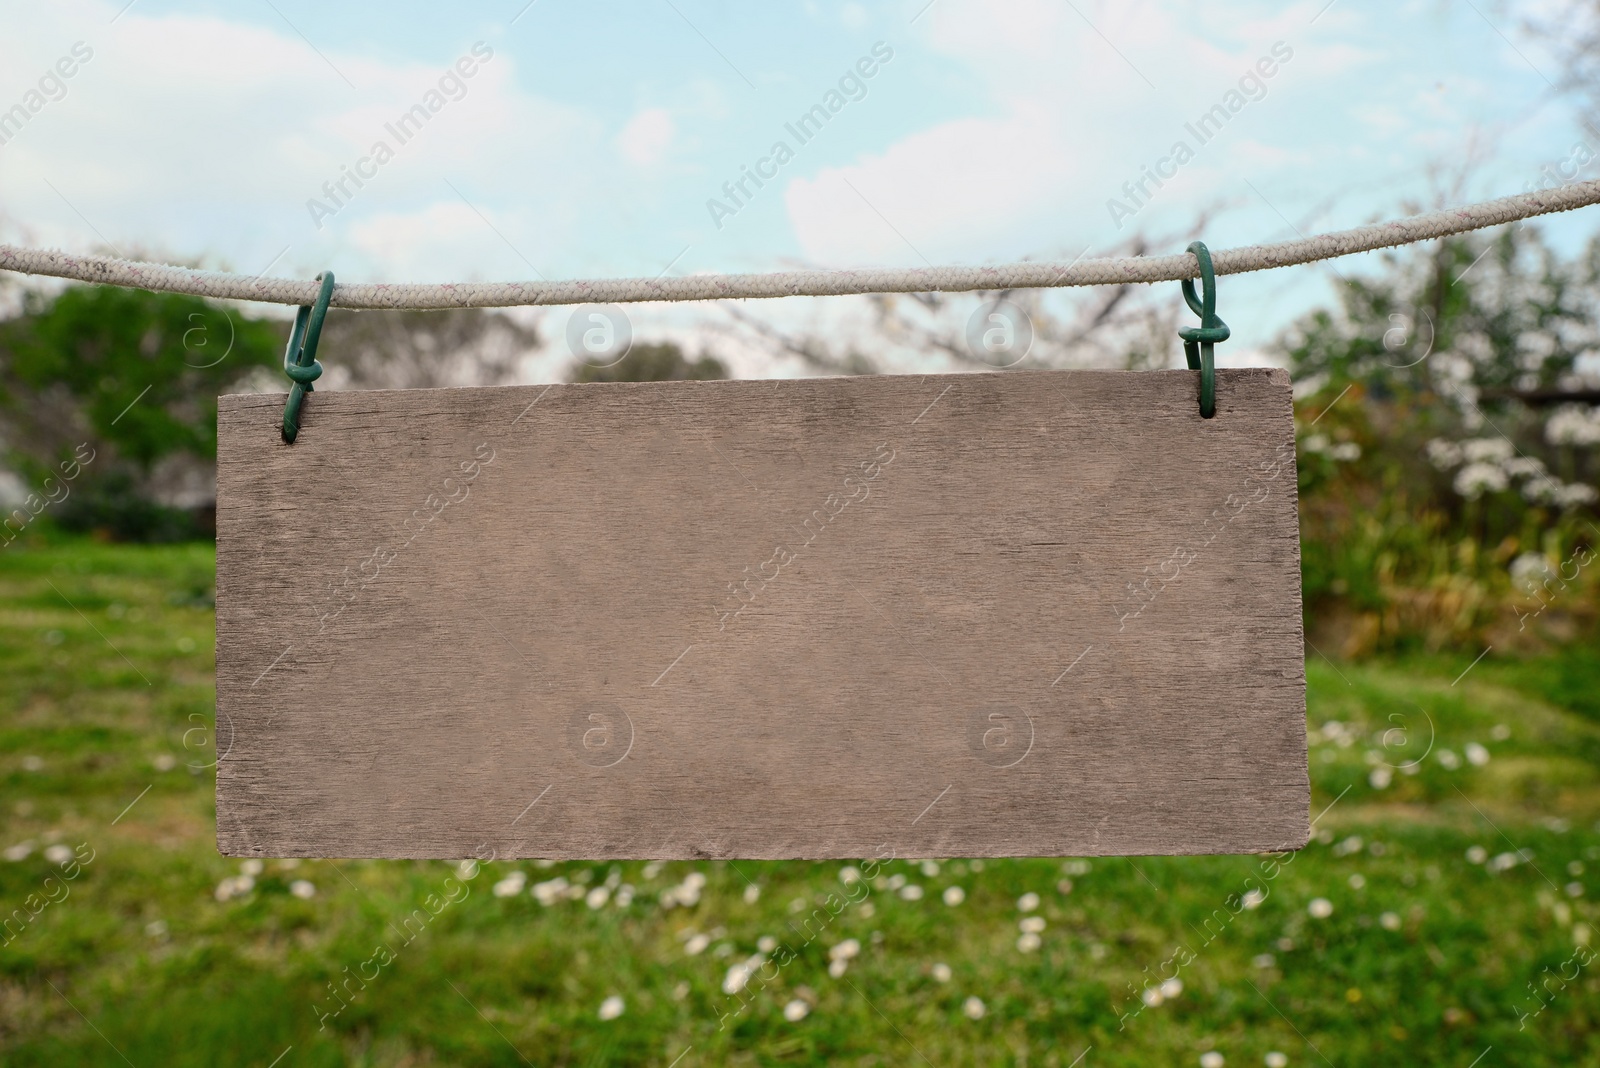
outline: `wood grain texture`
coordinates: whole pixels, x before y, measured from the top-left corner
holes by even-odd
[[[363,857],[792,858],[1152,854],[1267,851],[1304,845],[1309,812],[1293,430],[1289,378],[1278,370],[1219,371],[1216,418],[1199,418],[1194,372],[1052,372],[313,393],[295,446],[279,441],[283,395],[224,396],[219,403],[217,840],[224,855]]]

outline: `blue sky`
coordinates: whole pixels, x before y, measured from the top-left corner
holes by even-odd
[[[687,0],[333,6],[305,1],[78,0],[11,9],[0,45],[0,110],[17,103],[79,41],[94,54],[0,151],[0,239],[305,277],[327,266],[349,281],[553,278],[1064,258],[1109,254],[1136,233],[1180,247],[1183,230],[1208,208],[1207,242],[1219,248],[1345,227],[1453,197],[1475,199],[1521,191],[1584,134],[1571,101],[1552,92],[1559,65],[1521,26],[1528,5],[1442,2],[1172,3],[1019,0],[763,5]],[[1221,354],[1248,357],[1308,308],[1333,299],[1331,269],[1308,267],[1225,281],[1222,307],[1237,340]],[[844,336],[860,302],[777,301],[750,308],[777,321]],[[386,130],[477,47],[489,54],[405,145]],[[636,333],[694,337],[715,309],[635,308]],[[1203,146],[1187,129],[1247,77],[1247,103]],[[338,204],[321,190],[386,140],[395,153]],[[1183,139],[1195,150],[1169,178],[1136,201],[1123,191]],[[833,90],[844,103],[805,144],[786,128]],[[1597,227],[1583,214],[1548,223],[1546,231],[1571,248]],[[758,164],[773,176],[732,203],[722,188]],[[797,368],[735,350],[741,373],[794,373]],[[781,139],[794,157],[763,164]],[[1114,220],[1112,197],[1138,212]],[[714,218],[712,197],[737,210]],[[1453,172],[1476,160],[1459,190]]]

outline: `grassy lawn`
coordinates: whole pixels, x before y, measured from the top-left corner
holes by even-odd
[[[889,862],[859,885],[841,863],[592,864],[270,861],[255,871],[214,851],[211,546],[118,547],[72,542],[0,552],[0,902],[9,920],[0,954],[0,1065],[509,1065],[915,1064],[1144,1065],[1600,1065],[1600,933],[1600,654],[1590,648],[1538,663],[1483,661],[1452,685],[1479,650],[1430,661],[1308,665],[1316,841],[1296,857]],[[829,918],[827,894],[858,899]]]

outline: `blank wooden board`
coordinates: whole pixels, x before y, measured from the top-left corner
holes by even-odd
[[[296,445],[280,441],[283,395],[226,396],[218,404],[218,848],[238,856],[657,858],[816,858],[1231,853],[1297,848],[1307,840],[1309,811],[1293,420],[1285,371],[1219,371],[1215,419],[1199,417],[1195,372],[1028,372],[760,381],[569,385],[312,394]]]

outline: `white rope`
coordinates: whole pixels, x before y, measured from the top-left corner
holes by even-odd
[[[1196,258],[1186,253],[1177,255],[1084,260],[1071,263],[1022,262],[988,267],[905,268],[622,279],[489,283],[409,284],[339,284],[333,291],[331,306],[355,309],[430,309],[814,296],[876,293],[951,292],[1162,282],[1198,276]],[[1212,252],[1216,274],[1225,275],[1299,264],[1422,241],[1600,203],[1600,179],[1293,241]],[[314,281],[264,278],[0,245],[0,269],[88,282],[209,297],[295,305],[311,305],[319,288]]]

